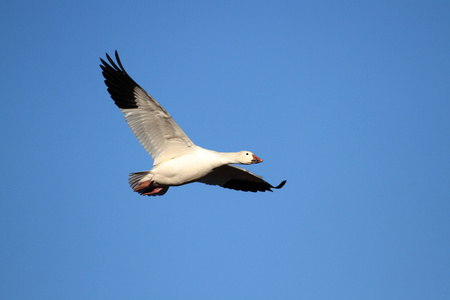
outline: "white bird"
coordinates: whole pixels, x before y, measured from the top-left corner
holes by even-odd
[[[193,182],[200,182],[211,185],[216,185],[235,190],[256,192],[272,191],[271,188],[279,189],[285,185],[285,180],[275,187],[263,180],[261,176],[256,175],[244,169],[230,164],[255,164],[263,161],[250,151],[230,153],[218,152],[202,148],[194,144],[190,139],[175,122],[167,111],[129,76],[123,67],[116,50],[115,55],[118,65],[106,54],[109,64],[100,58],[102,63],[101,68],[109,94],[124,115],[127,123],[146,151],[150,154],[154,161],[153,168],[149,171],[138,172],[129,174],[129,182],[134,191],[140,194],[149,196],[164,195],[170,186],[178,186]]]

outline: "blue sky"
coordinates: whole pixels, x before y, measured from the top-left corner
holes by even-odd
[[[0,244],[0,299],[450,299],[450,34],[450,3],[446,1],[175,1],[7,1],[1,4],[1,88],[3,112],[0,124],[1,135]],[[286,187],[273,193],[244,193],[198,184],[172,188],[161,198],[140,197],[127,186],[128,173],[150,169],[153,162],[134,137],[105,89],[98,58],[117,49],[129,74],[170,112],[175,120],[198,146],[221,151],[251,150],[265,161],[249,168],[274,185],[286,178]]]

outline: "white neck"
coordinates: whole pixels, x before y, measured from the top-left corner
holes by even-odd
[[[219,152],[220,156],[226,161],[226,164],[240,164],[239,159],[238,161],[239,156],[239,152]]]
[[[218,166],[222,165],[231,164],[238,164],[240,163],[238,159],[239,155],[239,152],[219,152],[211,150],[206,149],[199,147],[200,154],[204,160],[209,160]]]

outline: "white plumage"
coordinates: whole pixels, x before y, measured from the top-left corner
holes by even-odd
[[[167,111],[129,76],[123,67],[116,50],[115,56],[118,65],[106,54],[109,64],[101,58],[104,79],[110,94],[115,103],[123,113],[129,126],[144,148],[154,160],[154,167],[149,171],[131,173],[129,181],[131,188],[142,195],[152,196],[165,194],[170,186],[177,186],[193,182],[200,182],[212,185],[217,185],[227,188],[245,191],[269,191],[273,188],[279,189],[287,182],[284,181],[275,187],[263,180],[261,176],[256,175],[244,169],[229,164],[251,164],[263,162],[260,158],[248,151],[243,151],[232,153],[223,153],[205,149],[195,145],[179,126],[175,122]]]

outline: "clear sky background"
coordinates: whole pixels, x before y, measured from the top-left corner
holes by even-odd
[[[450,1],[23,1],[1,3],[1,98],[0,279],[0,299],[450,299]],[[106,51],[111,54],[117,49],[129,74],[170,112],[175,120],[198,146],[221,151],[251,150],[265,161],[249,168],[274,185],[286,179],[285,187],[272,193],[244,193],[196,183],[171,189],[162,197],[141,197],[128,187],[128,173],[151,169],[152,161],[127,126],[122,115],[108,95],[98,64]]]

